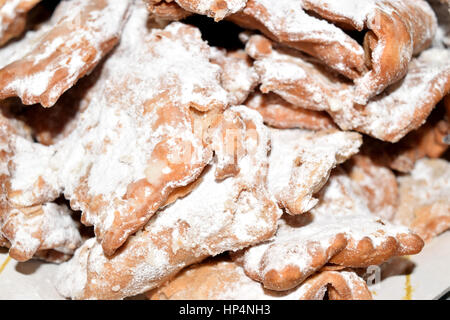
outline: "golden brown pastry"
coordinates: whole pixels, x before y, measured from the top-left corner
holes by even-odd
[[[53,106],[61,95],[76,83],[78,79],[88,74],[113,47],[118,43],[123,26],[126,20],[130,0],[76,0],[72,1],[62,1],[57,7],[50,20],[44,24],[36,31],[30,31],[20,40],[0,50],[0,100],[17,95],[26,105],[39,103],[46,107]]]
[[[79,299],[114,299],[123,298],[145,292],[160,285],[173,276],[186,266],[200,261],[209,256],[213,256],[229,250],[238,250],[270,238],[276,230],[276,223],[281,213],[266,188],[266,179],[268,166],[269,136],[260,116],[252,110],[242,106],[232,107],[225,112],[226,119],[234,114],[242,125],[240,131],[243,135],[239,141],[242,146],[242,152],[236,165],[237,173],[222,180],[224,152],[230,147],[224,146],[216,150],[217,156],[201,177],[202,181],[187,195],[160,210],[141,231],[130,237],[126,243],[111,257],[105,256],[101,247],[96,238],[89,239],[75,254],[73,259],[61,266],[57,279],[57,289],[63,296]],[[215,135],[217,143],[228,143]]]
[[[212,18],[216,21],[218,21],[242,9],[248,0],[145,0],[150,12],[160,18],[174,20],[179,20],[193,13],[206,15]]]
[[[345,271],[338,272],[332,271],[320,272],[310,277],[301,285],[288,291],[283,292],[264,289],[260,284],[246,276],[242,268],[232,262],[222,259],[216,259],[194,265],[184,270],[160,287],[147,293],[148,298],[154,300],[270,300],[274,299],[293,300],[323,300],[326,294],[329,300],[370,300],[372,296],[365,282],[353,272]]]
[[[276,236],[272,239],[263,243],[243,250],[234,257],[244,268],[247,275],[264,285],[268,289],[282,291],[291,289],[300,284],[311,275],[319,270],[327,263],[348,267],[365,267],[382,263],[391,257],[419,253],[423,246],[423,240],[405,227],[394,225],[377,217],[369,210],[366,200],[358,194],[358,187],[343,171],[338,171],[330,178],[328,183],[321,192],[320,202],[309,213],[298,216],[285,215],[280,221]]]
[[[274,91],[290,103],[310,109],[328,112],[339,127],[344,130],[355,130],[385,141],[397,142],[409,132],[421,126],[438,102],[444,98],[450,91],[450,51],[443,49],[430,49],[423,52],[409,63],[409,72],[403,80],[392,85],[376,98],[370,101],[364,106],[358,106],[353,103],[356,90],[354,86],[337,78],[315,63],[298,54],[282,49],[275,49],[269,40],[261,36],[251,36],[246,45],[246,50],[251,57],[255,59],[254,67],[260,78],[262,92]]]
[[[86,100],[72,121],[69,133],[65,132],[63,137],[56,137],[57,143],[42,149],[48,158],[40,157],[41,164],[32,173],[16,170],[13,187],[14,201],[30,205],[39,204],[42,197],[50,200],[63,192],[73,209],[82,211],[82,224],[95,226],[96,235],[109,256],[125,242],[128,236],[138,231],[165,202],[174,190],[187,185],[197,179],[211,158],[212,152],[207,132],[220,119],[222,110],[227,106],[230,95],[221,85],[220,76],[222,71],[218,65],[211,62],[212,54],[196,28],[175,22],[164,29],[148,30],[146,26],[148,14],[144,7],[136,6],[124,30],[124,38],[102,67],[100,75],[86,95]],[[43,180],[47,186],[44,194],[36,194],[30,182]],[[30,146],[30,152],[35,152],[35,146]]]
[[[243,10],[230,17],[231,20],[247,28],[259,30],[270,38],[284,45],[297,49],[317,58],[335,70],[355,81],[356,85],[354,101],[359,104],[366,104],[369,99],[382,92],[385,88],[401,79],[406,73],[412,56],[419,53],[430,45],[436,29],[436,18],[431,8],[425,1],[407,0],[385,0],[381,1],[361,0],[348,1],[344,4],[329,0],[286,0],[274,2],[269,0],[249,0]],[[357,32],[366,31],[363,46],[344,32],[349,30]]]
[[[414,168],[410,174],[398,177],[400,197],[400,202],[398,210],[395,216],[395,221],[409,227],[426,241],[430,241],[434,237],[450,228],[450,166],[449,162],[443,159],[429,159],[425,158],[416,162]]]
[[[355,189],[362,197],[366,199],[368,208],[371,212],[387,221],[391,221],[395,214],[398,204],[398,189],[396,176],[390,169],[381,163],[372,155],[365,152],[364,146],[362,152],[354,156],[343,165],[357,188]]]
[[[5,0],[0,3],[0,47],[6,43],[11,39],[21,35],[24,30],[26,26],[26,18],[27,12],[31,10],[31,9],[42,0]]]

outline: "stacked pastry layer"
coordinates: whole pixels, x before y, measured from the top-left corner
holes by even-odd
[[[61,0],[54,9],[45,1],[6,0],[0,6],[0,186],[0,245],[9,248],[10,257],[22,262],[34,258],[60,264],[54,283],[61,296],[74,299],[121,299],[145,293],[152,299],[372,299],[363,271],[400,256],[417,254],[429,240],[450,228],[450,165],[446,151],[450,141],[450,51],[448,47],[449,4],[416,0],[350,0],[340,3],[324,0],[170,0]],[[239,38],[241,48],[212,46],[215,38]],[[206,33],[204,26],[213,23],[226,33]]]

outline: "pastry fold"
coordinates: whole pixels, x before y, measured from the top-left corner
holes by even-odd
[[[274,92],[287,101],[297,106],[320,111],[326,111],[340,128],[344,130],[355,130],[384,141],[397,142],[409,132],[418,128],[423,124],[433,109],[450,91],[450,54],[448,50],[433,48],[422,52],[418,58],[414,58],[410,63],[407,75],[401,80],[390,86],[381,94],[364,106],[357,105],[353,102],[357,88],[353,85],[340,79],[327,71],[320,65],[301,55],[290,50],[280,49],[275,49],[272,42],[260,35],[251,36],[246,45],[246,50],[251,57],[255,59],[254,68],[260,77],[261,89],[263,93]]]
[[[380,1],[362,0],[351,0],[340,3],[330,0],[284,0],[275,2],[268,0],[249,0],[243,10],[230,17],[231,20],[247,28],[259,30],[274,41],[309,54],[345,76],[355,81],[356,87],[353,101],[364,106],[373,96],[381,93],[385,88],[403,78],[407,72],[411,59],[430,45],[436,32],[437,22],[433,11],[426,1],[406,0],[386,0]],[[348,35],[348,31],[361,33],[360,37],[365,37],[362,45]]]

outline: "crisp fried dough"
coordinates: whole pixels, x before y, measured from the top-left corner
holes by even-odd
[[[222,68],[221,79],[221,84],[229,93],[229,102],[233,105],[238,105],[242,104],[257,85],[259,78],[253,67],[251,59],[244,50],[228,51],[221,49],[213,48],[214,56],[211,61],[218,64]]]
[[[0,99],[15,96],[20,97],[23,103],[28,105],[38,103],[46,107],[53,106],[61,95],[76,83],[78,79],[88,74],[117,43],[127,16],[130,0],[74,0],[72,1],[62,1],[56,9],[50,21],[40,27],[38,31],[31,31],[22,39],[15,43],[0,50],[0,56],[5,58],[1,59],[0,80]]]
[[[409,227],[427,241],[447,230],[450,229],[450,163],[442,159],[422,159],[417,161],[414,168],[409,175],[398,177],[400,196],[400,202],[399,207],[394,220]]]
[[[275,2],[268,0],[249,0],[245,8],[236,14],[229,17],[230,20],[248,29],[256,29],[260,31],[268,37],[280,43],[307,53],[319,59],[332,68],[352,79],[356,78],[362,74],[366,68],[365,63],[364,50],[357,42],[338,28],[324,20],[312,16],[306,13],[302,7],[305,1],[295,0],[284,0]]]
[[[71,216],[71,211],[64,205],[43,201],[42,205],[30,206],[10,201],[12,182],[12,174],[17,168],[19,159],[26,161],[29,166],[26,170],[34,170],[33,163],[26,155],[24,151],[24,146],[32,145],[31,138],[25,126],[17,120],[9,119],[4,115],[0,115],[0,156],[1,164],[0,187],[0,236],[5,239],[5,243],[10,249],[9,255],[19,261],[25,261],[32,258],[39,251],[53,249],[61,250],[65,253],[70,254],[82,243],[77,223]],[[45,193],[46,185],[43,181],[38,179],[31,188],[33,193],[38,194]]]
[[[314,196],[325,184],[333,168],[358,152],[362,142],[361,136],[353,132],[343,132],[336,130],[313,132],[295,129],[285,130],[271,129],[272,144],[268,182],[269,190],[276,198],[280,206],[286,209],[291,214],[301,214],[315,206],[318,200]]]
[[[230,15],[239,11],[246,5],[247,0],[145,0],[151,13],[160,18],[174,20],[179,20],[193,13],[206,15],[212,18],[216,21],[219,21]]]
[[[13,258],[19,261],[25,261],[30,259],[39,251],[53,249],[57,248],[67,254],[72,254],[81,244],[82,240],[78,229],[78,224],[71,218],[70,211],[66,206],[52,203],[46,204],[33,207],[11,209],[3,220],[1,231],[6,238],[10,241],[10,246],[9,255]]]
[[[4,0],[0,2],[0,46],[4,45],[7,42],[11,39],[21,35],[24,30],[26,26],[26,15],[31,9],[42,0]]]
[[[235,114],[242,123],[243,139],[240,143],[243,149],[236,166],[238,166],[237,174],[224,179],[216,179],[218,159],[224,156],[219,155],[202,175],[202,181],[187,195],[161,210],[155,216],[142,231],[131,237],[117,253],[111,257],[106,257],[101,247],[95,238],[88,240],[76,253],[73,259],[62,266],[57,277],[57,289],[64,296],[79,299],[87,298],[108,299],[122,298],[145,292],[160,285],[178,272],[184,267],[199,261],[211,255],[216,255],[228,250],[236,250],[269,239],[276,230],[276,222],[281,214],[266,189],[266,179],[268,166],[269,136],[260,116],[254,111],[242,106],[229,108],[225,113],[225,117],[232,118],[231,113]],[[216,151],[217,155],[228,148],[223,147]]]
[[[413,169],[416,162],[418,160],[425,157],[432,158],[438,158],[448,149],[448,145],[444,139],[450,134],[450,127],[449,116],[436,120],[433,114],[428,118],[426,123],[418,129],[411,132],[397,143],[393,145],[384,146],[388,165],[393,169],[405,173],[409,172]]]
[[[270,126],[275,128],[286,129],[297,128],[311,130],[321,130],[334,128],[336,127],[331,117],[322,111],[309,110],[304,108],[295,106],[273,93],[262,94],[261,92],[255,92],[246,100],[245,105],[259,112],[263,117],[265,123]]]
[[[197,178],[211,158],[212,151],[204,134],[228,104],[228,94],[220,85],[221,68],[209,60],[213,55],[196,28],[175,22],[164,29],[148,30],[146,26],[148,13],[144,7],[133,7],[133,13],[124,30],[124,39],[104,64],[99,77],[86,95],[87,103],[82,103],[82,111],[76,114],[68,134],[64,132],[65,137],[55,137],[58,142],[43,150],[51,156],[40,165],[44,173],[37,170],[30,175],[23,170],[16,173],[14,190],[21,190],[12,199],[17,202],[32,204],[39,203],[40,198],[30,190],[30,183],[41,177],[49,186],[49,194],[64,192],[65,197],[71,201],[71,207],[82,212],[82,222],[87,225],[94,225],[97,238],[101,242],[106,254],[110,255],[125,242],[128,236],[139,230],[164,203],[175,189],[189,184]],[[36,152],[32,147],[29,152]]]
[[[379,264],[393,256],[398,256],[418,253],[423,248],[423,242],[420,237],[410,231],[406,227],[396,226],[382,220],[371,213],[364,198],[354,191],[359,189],[346,174],[339,170],[330,179],[327,186],[321,191],[320,203],[307,214],[296,216],[285,215],[281,221],[276,236],[271,240],[242,251],[233,257],[242,265],[247,275],[263,284],[265,288],[282,291],[293,288],[303,282],[306,278],[320,269],[327,263],[348,267],[366,267],[370,265]]]
[[[382,164],[377,163],[377,158],[373,159],[370,154],[364,153],[364,146],[362,153],[355,155],[348,161],[344,165],[350,177],[358,188],[354,190],[360,193],[366,199],[369,210],[376,215],[388,221],[392,220],[395,214],[398,204],[398,189],[396,177],[390,169]]]
[[[386,89],[381,95],[372,100],[365,106],[353,105],[354,87],[325,72],[323,68],[299,55],[283,50],[275,50],[270,41],[260,36],[252,36],[246,46],[246,52],[255,59],[255,69],[260,76],[261,91],[273,91],[281,96],[290,103],[314,110],[326,110],[342,130],[355,130],[372,136],[378,139],[391,142],[397,142],[409,132],[421,126],[438,102],[444,98],[450,91],[450,51],[443,49],[430,49],[425,51],[417,58],[412,60],[409,65],[409,71],[405,78]]]
[[[331,0],[284,0],[275,2],[268,0],[249,0],[244,10],[230,17],[231,20],[247,28],[259,30],[270,38],[280,43],[307,53],[317,58],[335,70],[348,77],[355,80],[356,86],[354,101],[360,104],[366,104],[369,99],[382,92],[385,88],[401,79],[406,74],[411,57],[430,46],[436,30],[436,18],[430,6],[424,1],[407,0],[395,1],[385,0],[381,1],[359,0],[348,1],[343,5]],[[343,29],[361,32],[368,29],[364,36],[364,47],[361,46],[338,26],[339,24]]]
[[[148,298],[154,300],[267,300],[275,299],[302,300],[323,300],[327,293],[330,300],[364,300],[373,299],[365,281],[352,272],[345,271],[341,272],[330,271],[320,272],[310,277],[301,285],[289,291],[279,292],[265,289],[258,283],[246,276],[241,267],[225,259],[216,259],[194,265],[186,269],[160,287],[147,293]]]
[[[326,69],[313,62],[309,62],[305,56],[297,52],[281,48],[277,49],[273,47],[273,43],[265,37],[258,35],[250,36],[246,44],[246,52],[255,60],[254,67],[260,78],[260,92],[265,93],[274,92],[286,100],[294,105],[308,109],[320,111],[334,109],[346,103],[349,99],[349,92],[350,84],[342,81],[331,73]]]

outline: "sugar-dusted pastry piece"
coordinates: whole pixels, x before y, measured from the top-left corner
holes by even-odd
[[[178,20],[183,18],[192,13],[206,15],[212,18],[216,21],[219,21],[230,15],[239,11],[246,5],[247,0],[145,0],[149,9],[149,11],[158,17],[174,20]]]
[[[301,107],[295,106],[274,93],[270,92],[266,94],[257,91],[250,96],[245,103],[245,105],[259,112],[263,117],[265,123],[272,127],[283,129],[295,128],[311,130],[321,130],[334,128],[336,127],[333,121],[329,115],[322,111],[309,110]]]
[[[410,62],[408,72],[404,79],[390,86],[379,96],[363,107],[353,106],[330,112],[334,120],[341,128],[348,130],[356,130],[385,141],[397,142],[409,132],[418,128],[422,125],[437,103],[450,93],[450,51],[445,49],[430,49],[421,53],[421,55]]]
[[[400,202],[398,210],[394,220],[409,227],[427,241],[447,230],[450,229],[450,163],[443,159],[425,159],[418,160],[410,174],[398,177],[400,197]]]
[[[1,233],[10,241],[10,246],[9,255],[13,258],[19,261],[25,261],[30,259],[40,251],[44,250],[55,249],[62,254],[72,254],[81,245],[82,241],[78,228],[78,224],[71,216],[71,211],[64,205],[60,205],[53,203],[48,203],[34,207],[18,208],[11,208],[2,221]]]
[[[344,130],[355,130],[372,136],[378,139],[391,142],[397,142],[409,132],[421,126],[438,102],[444,98],[450,91],[450,51],[443,49],[430,49],[423,52],[409,63],[409,70],[405,78],[387,88],[384,92],[364,106],[358,106],[353,103],[355,87],[323,71],[322,67],[310,61],[298,54],[275,49],[270,41],[260,36],[253,36],[247,41],[246,50],[256,61],[254,65],[255,69],[260,76],[261,88],[263,92],[272,91],[278,94],[290,103],[314,110],[324,110],[328,112],[339,127]]]
[[[21,39],[17,42],[0,50],[0,99],[15,96],[19,96],[25,105],[39,103],[46,107],[52,106],[64,92],[75,84],[77,80],[89,73],[112,48],[118,43],[123,26],[127,18],[128,7],[132,1],[128,0],[63,0],[58,6],[49,21],[43,25],[36,31],[30,31]]]
[[[436,18],[431,8],[425,1],[407,0],[385,0],[381,1],[363,0],[354,0],[340,3],[330,0],[284,0],[275,2],[268,0],[249,0],[245,8],[229,18],[246,28],[257,29],[273,40],[299,50],[317,58],[335,70],[354,80],[357,85],[354,100],[360,104],[366,104],[370,98],[380,93],[389,85],[401,79],[406,74],[411,57],[430,46],[436,30]],[[363,46],[344,32],[348,30],[359,32],[365,30]]]
[[[284,0],[275,2],[268,0],[249,0],[245,8],[236,14],[229,17],[232,21],[246,28],[253,29],[257,29],[273,40],[307,53],[321,60],[326,64],[350,78],[356,78],[364,72],[365,68],[365,60],[363,48],[353,39],[342,30],[323,19],[317,18],[310,15],[302,8],[305,2],[300,0]]]
[[[228,91],[229,95],[228,99],[231,105],[238,105],[242,104],[257,85],[259,78],[253,67],[253,63],[244,50],[228,51],[224,49],[220,49],[213,47],[212,49],[214,56],[211,61],[218,64],[222,68],[221,79],[221,85]]]
[[[445,139],[450,133],[450,124],[448,116],[439,118],[436,119],[432,113],[428,118],[426,123],[416,130],[412,131],[397,143],[392,145],[383,146],[386,156],[388,165],[393,169],[403,173],[410,172],[414,167],[416,161],[424,157],[437,158],[444,154],[448,147],[449,146]],[[374,154],[378,151],[374,150]]]
[[[160,285],[188,265],[198,262],[209,256],[213,256],[229,250],[238,250],[270,238],[276,230],[276,223],[281,213],[266,188],[266,179],[268,167],[269,133],[263,124],[259,113],[242,106],[229,108],[225,113],[235,113],[242,124],[243,139],[241,142],[243,150],[237,163],[238,169],[236,174],[225,179],[216,178],[218,156],[204,172],[201,177],[201,182],[187,195],[160,210],[148,223],[145,228],[129,238],[122,248],[110,257],[105,256],[101,247],[95,238],[90,239],[78,250],[70,261],[62,265],[58,273],[56,287],[63,296],[78,299],[116,299],[143,293]],[[216,150],[217,154],[226,148]]]
[[[358,152],[362,142],[361,136],[353,132],[344,132],[334,129],[326,131],[313,132],[304,130],[294,129],[285,130],[271,129],[272,138],[268,184],[270,192],[274,195],[280,206],[284,208],[291,214],[301,214],[311,209],[317,204],[318,200],[315,195],[326,183],[332,169]]]
[[[54,249],[69,255],[81,244],[81,238],[78,228],[78,224],[71,216],[71,212],[66,206],[53,203],[48,203],[43,199],[42,204],[31,206],[24,204],[12,202],[10,198],[13,194],[11,190],[12,178],[12,172],[19,166],[17,159],[22,159],[23,164],[27,164],[26,171],[43,169],[32,166],[35,162],[23,152],[22,146],[33,144],[26,127],[17,120],[8,118],[9,115],[0,115],[0,225],[0,237],[5,239],[5,244],[10,248],[9,255],[17,260],[22,261],[30,259],[39,251]],[[33,194],[46,194],[46,183],[42,180],[38,180],[30,188]],[[39,152],[35,155],[30,155],[39,157]],[[6,112],[6,108],[1,111]]]
[[[181,20],[187,17],[193,13],[187,11],[179,6],[174,0],[144,0],[151,15],[164,20],[176,21]]]
[[[330,271],[320,272],[312,276],[299,286],[288,291],[282,292],[264,289],[259,283],[246,276],[242,268],[234,263],[223,259],[217,259],[194,265],[184,270],[163,285],[147,293],[148,298],[154,300],[270,300],[274,299],[291,300],[324,300],[326,293],[329,300],[368,300],[373,298],[364,280],[353,272],[344,271],[340,272]]]
[[[327,69],[307,59],[303,54],[284,48],[275,48],[273,42],[260,35],[251,35],[246,42],[246,52],[255,60],[254,67],[260,78],[260,91],[266,94],[270,92],[274,92],[293,105],[308,109],[320,111],[338,108],[347,103],[351,98],[349,97],[351,84],[342,81]]]
[[[347,175],[341,171],[334,174],[321,192],[320,203],[307,214],[296,216],[285,215],[280,221],[278,230],[274,238],[266,242],[244,250],[235,255],[235,259],[243,266],[247,275],[263,284],[265,288],[281,291],[291,289],[297,286],[327,263],[348,267],[365,267],[379,264],[394,256],[417,254],[423,248],[423,242],[421,238],[410,231],[406,227],[394,225],[379,218],[371,213],[364,198],[357,193],[358,188]]]
[[[398,191],[397,180],[395,175],[390,168],[386,167],[383,163],[378,163],[378,159],[372,155],[364,152],[365,148],[363,147],[363,152],[354,156],[343,165],[348,172],[349,176],[357,187],[355,191],[359,192],[367,201],[368,208],[371,212],[385,220],[389,221],[393,219],[398,205]]]
[[[210,61],[212,53],[196,28],[179,23],[172,23],[164,29],[148,30],[146,26],[148,14],[144,6],[135,6],[124,30],[122,41],[102,67],[101,74],[87,94],[87,104],[77,115],[69,134],[45,150],[51,156],[43,166],[45,172],[18,170],[13,180],[13,190],[20,190],[16,201],[33,203],[37,201],[29,187],[41,176],[57,194],[63,192],[73,209],[82,211],[82,223],[95,226],[96,236],[109,256],[125,242],[128,236],[139,230],[164,203],[175,189],[185,186],[197,179],[212,156],[211,148],[204,134],[228,104],[228,93],[220,84],[221,68]],[[29,153],[36,152],[30,148]]]
[[[9,40],[18,36],[23,32],[26,26],[26,14],[37,4],[42,0],[5,0],[0,3],[0,46],[4,45]]]

